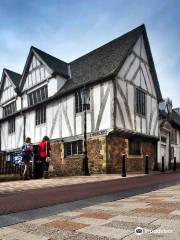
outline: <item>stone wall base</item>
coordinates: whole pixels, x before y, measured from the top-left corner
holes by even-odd
[[[82,170],[83,162],[83,154],[76,155],[72,156],[64,157],[64,142],[60,141],[55,141],[57,142],[51,142],[51,160],[49,168],[49,172],[51,176],[67,176],[78,175],[82,175],[83,169]],[[89,165],[89,170],[91,174],[102,173],[106,173],[106,136],[101,136],[89,138],[87,144],[88,153]]]
[[[89,167],[90,174],[105,173],[116,173],[120,174],[122,166],[122,154],[126,153],[126,168],[127,172],[144,172],[144,163],[145,155],[148,154],[149,156],[149,170],[153,170],[156,156],[156,144],[147,140],[143,140],[141,143],[141,156],[130,156],[128,146],[128,139],[122,137],[116,136],[111,136],[101,135],[99,136],[91,137],[88,139],[87,146],[88,151]],[[64,158],[64,144],[61,140],[56,142],[52,142],[51,145],[52,150],[51,155],[50,169],[50,174],[56,176],[81,175],[82,175],[83,155],[84,154],[71,156]]]
[[[128,143],[128,139],[117,136],[108,136],[107,139],[107,149],[108,155],[107,172],[110,173],[121,173],[122,165],[122,154],[126,154],[126,171],[129,172],[144,172],[145,164],[145,159],[146,153],[149,157],[149,170],[153,170],[154,168],[155,161],[156,155],[155,156],[156,150],[156,146],[154,143],[145,140],[141,141],[141,155],[137,156],[133,156],[129,155]]]

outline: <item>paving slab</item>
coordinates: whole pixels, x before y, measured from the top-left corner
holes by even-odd
[[[110,227],[100,226],[89,226],[91,227],[87,227],[79,230],[77,231],[80,232],[91,234],[98,236],[103,236],[116,239],[121,239],[126,236],[132,233],[132,231],[130,230],[126,230],[118,229]]]
[[[179,214],[180,208],[180,202],[164,201],[168,197],[169,200],[180,195],[180,184],[176,183],[176,185],[172,184],[168,185],[161,185],[161,188],[148,188],[149,192],[145,193],[141,191],[136,195],[131,196],[118,193],[91,198],[68,203],[60,204],[44,208],[30,210],[23,212],[6,215],[0,217],[0,224],[3,228],[0,228],[0,240],[26,240],[40,240],[110,240],[121,239],[129,240],[133,239],[150,240],[169,240],[180,239],[180,218]],[[144,232],[139,237],[135,231],[137,227],[142,228]],[[7,221],[5,225],[7,227],[3,227],[2,221]],[[156,198],[158,201],[154,202]]]

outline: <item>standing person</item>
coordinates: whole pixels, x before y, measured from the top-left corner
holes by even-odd
[[[30,160],[32,159],[33,153],[33,147],[31,143],[31,138],[29,137],[28,136],[25,140],[25,142],[21,149],[22,161],[23,161],[25,166],[23,175],[24,179],[25,180],[29,180],[30,178]]]
[[[45,135],[39,145],[38,150],[39,155],[43,163],[43,174],[44,178],[48,178],[48,171],[49,167],[50,153],[51,149],[49,141],[49,138],[46,136]]]

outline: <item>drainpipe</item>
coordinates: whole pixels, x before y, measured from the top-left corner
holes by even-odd
[[[171,129],[169,132],[169,152],[168,150],[169,155],[168,168],[168,170],[170,170],[171,160]],[[167,120],[170,124],[170,119],[171,121],[170,117],[170,114],[168,111]]]
[[[170,170],[171,164],[171,131],[169,131],[169,159],[168,170]]]

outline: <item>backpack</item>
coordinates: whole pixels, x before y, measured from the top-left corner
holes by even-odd
[[[21,155],[23,159],[29,159],[30,158],[30,154],[27,148],[27,147],[26,143],[24,146],[23,144],[21,151]]]

